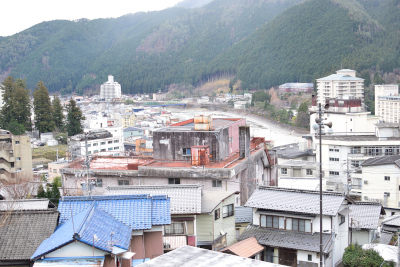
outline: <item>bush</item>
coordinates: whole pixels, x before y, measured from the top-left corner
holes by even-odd
[[[342,260],[345,267],[365,267],[394,266],[394,262],[384,262],[383,258],[379,254],[379,253],[372,249],[367,250],[363,250],[361,246],[357,244],[355,245],[353,244],[345,249]]]

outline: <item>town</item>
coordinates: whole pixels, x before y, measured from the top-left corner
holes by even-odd
[[[39,266],[84,265],[112,267],[147,266],[344,266],[345,255],[359,248],[378,252],[386,263],[397,263],[398,230],[400,226],[400,100],[398,84],[375,84],[375,116],[365,109],[364,79],[356,77],[356,70],[340,69],[334,74],[316,79],[316,87],[311,83],[287,83],[276,88],[277,95],[292,94],[307,97],[307,129],[286,125],[248,111],[257,101],[255,92],[221,93],[213,97],[205,96],[173,100],[165,93],[123,95],[119,84],[111,74],[101,86],[99,96],[51,96],[42,83],[33,94],[32,130],[20,132],[16,125],[0,131],[0,266]],[[10,107],[7,82],[3,82],[0,103],[2,115],[7,115]],[[45,107],[49,103],[48,118],[39,118],[37,109]],[[6,79],[18,89],[18,80]],[[56,104],[62,111],[56,116]]]

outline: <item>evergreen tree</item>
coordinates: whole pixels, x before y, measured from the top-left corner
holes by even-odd
[[[34,104],[35,122],[35,126],[39,131],[39,133],[49,132],[54,130],[55,124],[52,115],[52,107],[48,91],[43,82],[41,80],[37,85],[33,94],[34,99],[33,104]]]
[[[63,108],[60,101],[59,97],[55,96],[54,95],[54,99],[52,103],[53,113],[53,118],[55,125],[58,129],[58,130],[62,131],[64,126],[64,121],[65,117],[63,113]]]
[[[6,127],[12,123],[14,129],[16,125],[20,125],[16,128],[23,129],[30,129],[31,127],[30,114],[31,116],[31,107],[29,95],[29,91],[25,80],[17,79],[16,81],[12,76],[8,76],[0,86],[0,91],[3,95],[4,104],[0,112],[0,119],[1,123],[0,127],[9,130],[11,130]]]
[[[80,109],[76,104],[75,100],[71,98],[66,108],[67,109],[67,113],[66,130],[69,136],[72,136],[83,132],[82,126],[82,122],[85,118],[82,113]]]

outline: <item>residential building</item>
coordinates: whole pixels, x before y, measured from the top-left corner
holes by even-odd
[[[218,251],[232,244],[236,241],[235,222],[235,215],[234,217],[236,195],[239,192],[225,191],[203,191],[201,205],[201,214],[197,216],[197,246],[199,247]]]
[[[149,194],[150,196],[167,195],[170,199],[171,224],[165,225],[163,230],[164,234],[163,238],[164,252],[168,252],[186,245],[196,246],[197,238],[197,225],[198,217],[201,213],[202,194],[201,185],[172,185],[149,185],[125,186],[107,187],[105,193],[107,195],[138,195]]]
[[[279,86],[279,92],[283,94],[286,93],[308,93],[312,93],[313,91],[313,83],[286,83]]]
[[[400,215],[393,215],[386,218],[382,221],[382,232],[391,233],[392,235],[390,236],[393,236],[393,234],[397,235],[398,231],[398,230],[400,227]]]
[[[175,250],[171,252],[160,256],[152,260],[142,263],[139,267],[151,267],[155,266],[160,267],[179,266],[184,267],[194,266],[199,267],[251,267],[255,266],[260,267],[276,267],[283,266],[281,265],[258,261],[259,260],[250,259],[224,253],[188,246],[186,246]]]
[[[278,164],[278,186],[280,187],[298,189],[316,190],[319,189],[320,180],[319,175],[319,163],[314,161],[288,160]],[[326,188],[325,179],[323,179],[323,191]]]
[[[398,152],[396,155],[376,157],[365,160],[362,164],[362,201],[375,201],[382,204],[387,214],[392,215],[399,214],[400,206],[399,186],[400,180],[400,156]]]
[[[393,130],[392,125],[382,124],[377,124],[375,135],[322,135],[322,168],[324,177],[327,179],[327,190],[340,191],[345,190],[353,196],[361,197],[361,190],[365,189],[362,185],[362,174],[364,170],[360,168],[361,164],[366,160],[370,158],[382,156],[399,155],[400,147],[399,143],[400,137],[397,131]],[[319,156],[319,138],[315,138],[315,146],[318,158]]]
[[[53,208],[48,209],[49,203],[49,199],[43,199],[39,200],[16,200],[10,201],[0,200],[0,223],[1,221],[0,234],[1,238],[0,245],[0,266],[32,266],[31,257],[42,241],[48,238],[53,233],[57,226],[59,212]]]
[[[135,154],[141,156],[153,156],[153,139],[154,138],[150,137],[142,136],[144,137],[135,140]]]
[[[128,127],[123,129],[124,140],[125,140],[130,137],[140,137],[144,135],[144,130],[142,128],[134,127]]]
[[[400,123],[400,106],[399,85],[375,85],[375,114],[380,117],[383,122],[392,123]]]
[[[327,122],[332,122],[332,127],[330,128],[324,126],[321,132],[325,134],[346,135],[350,134],[367,135],[373,135],[375,132],[375,124],[379,123],[380,117],[371,115],[371,112],[367,112],[363,106],[361,98],[355,98],[352,96],[343,96],[343,98],[326,98],[323,106],[328,105],[330,107],[324,110],[323,117]],[[313,135],[318,134],[319,129],[315,121],[318,115],[317,113],[310,114],[310,134]],[[316,111],[318,110],[316,97],[313,95],[311,111]]]
[[[171,224],[170,201],[168,197],[164,196],[134,195],[120,195],[112,196],[62,197],[58,207],[60,214],[60,225],[54,235],[48,241],[43,243],[31,258],[35,260],[43,256],[47,258],[60,257],[94,256],[104,257],[104,266],[115,266],[130,267],[132,263],[130,258],[139,260],[151,259],[163,254],[163,236],[162,232],[163,226]],[[131,253],[127,255],[129,259],[123,257],[126,252],[134,252],[134,257]],[[61,249],[53,251],[57,246]],[[58,246],[65,243],[63,247]],[[116,264],[117,260],[121,264]]]
[[[159,92],[160,93],[154,93],[153,96],[153,100],[156,101],[166,101],[167,99],[167,93],[163,93]]]
[[[348,69],[337,70],[337,73],[322,78],[316,79],[317,85],[317,92],[318,96],[317,103],[325,104],[325,98],[342,98],[346,95],[351,95],[364,101],[364,79],[356,77],[356,71]]]
[[[237,109],[246,110],[248,105],[249,105],[249,102],[247,101],[235,101],[234,104],[234,109]]]
[[[113,129],[113,133],[105,129],[90,130],[86,133],[77,135],[70,137],[68,144],[71,152],[71,158],[72,160],[86,155],[86,150],[89,155],[91,154],[112,155],[118,155],[124,151],[122,129],[121,127],[116,127],[118,128]],[[87,141],[87,148],[86,145],[86,139]]]
[[[136,121],[136,117],[134,113],[135,112],[129,111],[128,112],[124,112],[121,117],[121,124],[123,128],[131,127],[135,125]]]
[[[61,174],[61,169],[67,166],[69,163],[65,159],[63,160],[62,160],[51,162],[48,163],[48,180],[49,182],[53,182],[54,178],[57,177],[61,177],[62,173]]]
[[[264,246],[264,261],[291,266],[319,266],[320,257],[322,257],[324,266],[335,266],[336,263],[340,262],[345,249],[349,244],[349,204],[354,202],[343,194],[324,191],[322,197],[323,206],[322,215],[322,243],[324,255],[319,255],[320,249],[320,209],[319,202],[320,196],[318,190],[303,190],[272,187],[258,187],[244,206],[253,207],[253,221],[241,235],[239,241],[244,240],[250,237],[255,237],[260,245]]]
[[[276,184],[275,159],[269,152],[265,145],[265,139],[257,137],[250,138],[250,129],[244,119],[213,119],[211,124],[197,122],[194,119],[178,123],[166,128],[161,128],[153,131],[153,157],[126,156],[114,157],[92,156],[89,168],[92,175],[101,182],[102,187],[95,187],[93,192],[103,193],[105,186],[132,185],[193,184],[201,184],[204,190],[229,191],[239,191],[241,195],[237,196],[237,204],[244,203],[255,188],[257,184],[271,185]],[[86,182],[82,170],[83,159],[78,159],[62,170],[64,174],[63,180],[65,189],[71,194],[81,193],[81,184]],[[77,172],[83,174],[77,176]]]
[[[30,137],[26,135],[14,135],[10,132],[5,130],[0,130],[0,180],[11,181],[9,180],[18,177],[31,177],[33,173],[32,170],[32,152],[30,140]]]
[[[385,211],[380,203],[374,202],[357,202],[349,206],[351,212],[349,215],[350,239],[350,243],[362,245],[371,243],[378,237],[379,233],[380,222],[381,216],[386,215]]]
[[[100,86],[100,99],[104,99],[107,101],[121,97],[121,85],[117,82],[114,81],[114,77],[111,75],[108,76],[108,81],[104,83]]]

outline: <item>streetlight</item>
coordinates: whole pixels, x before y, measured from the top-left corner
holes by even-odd
[[[322,126],[327,125],[330,129],[332,126],[332,122],[324,122],[325,119],[321,116],[323,116],[323,112],[329,108],[329,104],[326,104],[323,110],[320,102],[318,105],[318,110],[316,111],[309,111],[310,115],[311,115],[317,112],[318,116],[315,120],[318,125],[319,131],[319,150],[320,166],[319,164],[320,170],[320,177],[319,181],[320,185],[320,265],[318,266],[322,267],[323,265],[323,240],[322,236],[323,230],[322,225],[323,227],[322,218],[322,166],[322,137],[321,139],[322,131]]]

